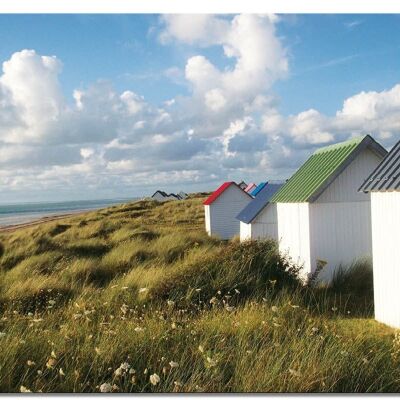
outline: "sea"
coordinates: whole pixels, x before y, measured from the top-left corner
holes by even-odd
[[[39,202],[10,204],[0,204],[0,227],[2,227],[27,223],[38,220],[44,217],[49,217],[61,215],[77,213],[88,210],[92,210],[104,208],[113,205],[121,204],[137,200],[139,198],[110,199],[90,200],[75,201],[55,202]]]

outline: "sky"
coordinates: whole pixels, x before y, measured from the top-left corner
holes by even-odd
[[[226,180],[262,181],[288,178],[316,148],[368,133],[388,149],[400,138],[400,15],[163,15],[117,14],[113,15],[0,15],[0,184],[0,203],[132,197],[150,195],[155,189],[189,192],[214,189]]]

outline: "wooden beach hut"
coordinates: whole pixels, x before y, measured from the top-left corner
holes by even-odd
[[[275,203],[270,203],[270,200],[275,193],[283,186],[283,183],[264,183],[263,187],[249,203],[237,216],[237,218],[240,222],[240,241],[267,238],[271,238],[277,240],[278,236],[277,216]]]
[[[372,253],[371,230],[370,195],[358,191],[360,183],[364,177],[373,171],[387,153],[385,149],[368,135],[319,149],[306,161],[272,198],[271,202],[277,202],[277,213],[279,244],[280,252],[290,256],[294,262],[302,265],[305,278],[314,273],[317,267],[324,266],[319,275],[319,280],[330,281],[336,268],[340,265],[345,267],[362,258],[370,258]]]
[[[374,301],[375,318],[379,321],[396,328],[400,328],[400,247],[399,243],[400,233],[400,140],[365,181],[360,188],[361,192],[370,194],[371,198],[372,251],[373,259]]]
[[[261,182],[261,183],[257,185],[254,189],[252,189],[250,193],[253,197],[257,196],[258,193],[264,188],[267,183],[268,182]]]
[[[237,214],[252,200],[252,197],[242,189],[234,182],[225,182],[204,201],[205,219],[206,230],[209,235],[215,235],[223,239],[229,239],[240,233],[240,225],[239,220],[236,219]]]

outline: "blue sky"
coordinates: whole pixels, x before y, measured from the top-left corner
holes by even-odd
[[[157,188],[168,190],[207,190],[226,179],[264,180],[268,178],[285,178],[317,147],[360,134],[371,133],[389,148],[399,136],[399,130],[395,122],[400,105],[397,101],[400,66],[400,17],[396,15],[346,15],[282,15],[272,18],[233,16],[210,16],[195,23],[192,16],[128,15],[0,15],[0,61],[9,65],[0,78],[0,155],[5,160],[0,166],[0,188],[4,197],[0,201],[20,201],[27,192],[33,200],[42,200],[132,196],[146,194]],[[54,56],[51,66],[44,58]]]
[[[187,93],[187,88],[173,83],[161,75],[164,70],[172,66],[184,67],[187,58],[196,52],[189,46],[179,45],[162,46],[157,39],[159,15],[112,15],[0,15],[0,60],[6,60],[16,51],[23,49],[34,49],[40,54],[55,55],[62,60],[64,67],[60,78],[66,95],[70,97],[73,90],[99,79],[110,79],[120,90],[128,88],[142,94],[147,100],[158,104],[178,93]],[[400,62],[400,15],[320,15],[292,15],[282,16],[283,21],[276,31],[288,48],[291,71],[287,79],[276,83],[275,90],[280,98],[280,108],[284,114],[297,113],[307,108],[317,108],[327,114],[333,114],[341,105],[343,99],[363,90],[383,90],[391,87],[399,80]],[[208,56],[220,66],[225,66],[226,62],[221,55],[221,48],[207,49]]]

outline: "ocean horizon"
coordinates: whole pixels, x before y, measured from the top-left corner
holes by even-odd
[[[40,219],[44,217],[63,215],[104,208],[113,205],[121,204],[139,199],[139,197],[133,198],[104,199],[90,200],[79,200],[59,202],[32,202],[9,204],[0,204],[0,227],[4,227],[12,225],[22,224],[32,222]]]

